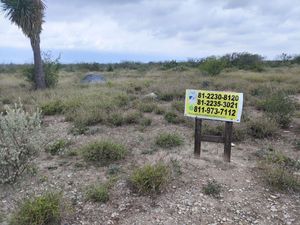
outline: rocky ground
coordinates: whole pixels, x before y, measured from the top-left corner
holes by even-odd
[[[3,215],[10,215],[24,197],[43,193],[48,190],[60,190],[72,209],[63,224],[74,225],[90,225],[145,224],[182,225],[187,224],[264,225],[295,225],[300,224],[300,194],[271,191],[262,178],[255,153],[259,150],[271,147],[283,151],[288,155],[299,159],[300,153],[292,146],[292,140],[299,138],[298,134],[292,131],[284,132],[280,139],[264,140],[247,140],[239,143],[235,143],[232,149],[232,159],[230,163],[223,162],[223,144],[203,143],[201,157],[196,159],[193,154],[193,129],[186,126],[171,125],[166,123],[161,116],[154,115],[152,126],[142,130],[135,126],[125,126],[114,128],[98,125],[95,135],[87,135],[73,136],[67,133],[70,126],[62,117],[47,117],[44,122],[63,137],[68,138],[73,142],[71,148],[75,149],[82,144],[90,141],[108,138],[123,143],[129,149],[130,153],[125,160],[119,163],[121,170],[118,179],[110,191],[110,200],[105,204],[87,202],[84,197],[84,189],[89,184],[108,180],[107,167],[96,167],[85,164],[79,156],[52,156],[43,152],[36,161],[37,165],[36,175],[23,177],[15,186],[0,186],[0,205]],[[132,168],[137,165],[142,165],[147,162],[153,163],[160,160],[167,162],[176,162],[178,173],[167,187],[161,194],[154,196],[140,196],[132,192],[127,183],[128,176]],[[153,148],[153,139],[158,132],[171,130],[179,133],[185,138],[184,145],[170,150],[159,149],[152,154],[143,154],[144,150]],[[204,194],[202,187],[210,180],[215,180],[222,185],[220,197],[216,198]]]

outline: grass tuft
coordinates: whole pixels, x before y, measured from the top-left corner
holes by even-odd
[[[101,165],[107,165],[115,161],[116,161],[120,160],[124,158],[126,154],[126,149],[123,145],[115,143],[111,141],[98,141],[91,143],[83,147],[82,147],[80,151],[83,157],[86,161]]]
[[[160,147],[165,148],[171,148],[179,146],[183,144],[183,138],[179,135],[175,133],[160,133],[155,139],[155,144]]]
[[[13,214],[11,219],[8,225],[41,225],[60,224],[63,216],[63,204],[61,199],[61,194],[49,192],[39,197],[36,197],[32,199],[25,200],[21,205],[19,209]]]
[[[220,185],[217,181],[213,180],[212,181],[208,181],[206,185],[203,186],[203,192],[207,195],[214,196],[212,197],[219,198],[220,196],[221,191],[222,187],[221,184]]]
[[[86,199],[93,202],[97,202],[106,203],[109,199],[109,192],[107,186],[102,184],[97,184],[99,185],[92,185],[87,188],[86,193]]]
[[[163,188],[167,185],[170,180],[170,170],[168,166],[161,162],[154,165],[149,165],[149,164],[134,170],[129,179],[130,183],[135,191],[136,191],[141,194],[157,194],[161,192]]]

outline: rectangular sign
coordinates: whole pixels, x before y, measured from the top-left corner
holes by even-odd
[[[185,108],[185,116],[201,118],[205,119],[226,121],[235,122],[240,122],[241,118],[243,103],[243,93],[216,91],[196,90],[186,89]]]

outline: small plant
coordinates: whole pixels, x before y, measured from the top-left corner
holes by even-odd
[[[110,164],[107,170],[107,174],[111,176],[118,174],[121,170],[120,166],[115,164],[111,164],[111,166]]]
[[[217,181],[213,180],[209,180],[206,185],[203,186],[203,192],[207,195],[214,196],[212,197],[218,198],[220,197],[220,193],[222,188],[221,183],[220,185]]]
[[[151,125],[152,123],[152,122],[151,118],[143,118],[140,120],[140,124],[142,127],[146,127]]]
[[[37,146],[40,144],[39,131],[41,123],[41,114],[38,109],[31,114],[25,112],[21,103],[13,105],[15,106],[13,107],[6,106],[6,113],[0,113],[0,183],[10,183],[15,182],[18,177],[25,171],[27,167],[35,157],[37,154]]]
[[[172,170],[174,175],[177,177],[183,174],[182,173],[180,162],[176,159],[171,159]]]
[[[138,107],[140,111],[146,113],[150,113],[154,111],[156,107],[157,106],[153,103],[140,103]]]
[[[58,140],[53,143],[46,148],[46,152],[48,152],[52,155],[57,155],[65,150],[68,145],[70,145],[70,141],[68,141],[64,139],[59,139],[61,140]]]
[[[268,185],[277,190],[284,191],[291,191],[300,192],[300,182],[299,178],[295,175],[294,175],[292,171],[288,169],[281,166],[266,164],[264,168],[264,177]]]
[[[160,134],[156,137],[155,144],[160,147],[165,148],[170,148],[182,145],[183,143],[183,139],[180,135],[173,133],[164,133]]]
[[[79,135],[86,134],[88,132],[89,128],[85,125],[81,123],[76,123],[70,128],[69,133],[75,135]]]
[[[42,113],[45,115],[54,115],[63,113],[64,109],[64,105],[62,101],[60,100],[53,100],[55,101],[50,101],[43,104],[41,106]]]
[[[108,118],[107,120],[109,124],[113,125],[114,126],[122,126],[124,124],[124,120],[123,116],[119,113],[112,113]]]
[[[105,203],[109,200],[109,194],[107,186],[102,184],[97,184],[99,185],[92,185],[87,188],[86,195],[87,200],[94,202],[98,202]]]
[[[295,112],[295,103],[286,93],[282,92],[279,92],[274,94],[268,98],[260,104],[260,105],[264,111],[265,110],[268,116],[276,121],[284,128],[289,126],[292,120],[292,118]]]
[[[163,115],[165,113],[165,109],[161,107],[156,107],[154,111],[155,113],[155,114],[159,115]]]
[[[92,143],[91,143],[81,148],[81,152],[83,156],[86,161],[91,162],[102,165],[106,165],[111,163],[112,162],[120,160],[124,158],[126,153],[126,150],[124,146],[120,144],[117,144],[111,141],[97,141]]]
[[[263,158],[260,162],[263,173],[263,177],[268,185],[277,190],[284,191],[293,191],[300,192],[300,179],[293,173],[300,170],[300,162],[292,159],[283,154],[282,152],[273,150],[268,152],[264,154]]]
[[[13,215],[8,225],[43,225],[56,224],[60,224],[63,217],[63,203],[61,199],[61,194],[60,194],[50,192],[38,197],[32,199],[28,199],[23,202],[20,207]]]
[[[248,122],[247,126],[249,135],[250,135],[255,138],[266,138],[271,137],[275,135],[278,129],[277,125],[273,120],[263,117],[259,118],[258,118],[255,120]]]
[[[127,125],[128,124],[138,124],[142,115],[140,112],[130,112],[132,113],[128,113],[126,116],[125,114],[124,121]]]
[[[183,117],[182,119],[180,116],[173,112],[167,112],[164,116],[165,120],[170,123],[177,124],[184,122],[183,121]]]
[[[161,162],[154,165],[146,165],[140,168],[135,169],[131,175],[129,179],[130,182],[134,190],[141,194],[155,194],[160,193],[165,186],[166,186],[170,179],[170,170],[166,164],[165,166],[165,164]]]

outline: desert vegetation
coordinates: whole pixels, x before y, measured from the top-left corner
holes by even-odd
[[[44,59],[45,72],[48,89],[35,91],[32,85],[32,68],[28,65],[0,65],[0,215],[0,223],[9,224],[102,224],[141,224],[154,215],[161,220],[161,224],[182,224],[188,220],[190,214],[196,215],[189,224],[207,224],[225,220],[224,224],[271,224],[268,218],[272,213],[272,221],[283,225],[281,214],[274,214],[274,207],[283,214],[289,216],[284,220],[292,223],[300,219],[296,210],[299,205],[300,183],[299,179],[300,89],[300,73],[299,56],[289,57],[276,61],[265,61],[261,56],[248,53],[233,53],[223,56],[214,56],[199,60],[193,59],[183,62],[174,61],[149,63],[127,62],[111,64],[90,63],[60,64],[58,60]],[[201,158],[193,158],[194,136],[194,120],[184,116],[184,98],[186,89],[222,90],[244,92],[244,102],[242,122],[234,125],[231,163],[224,163],[222,159],[223,144],[203,142]],[[203,134],[223,135],[225,123],[213,121],[204,121]],[[82,84],[81,79],[89,72],[102,73],[107,83],[90,85]]]

